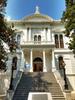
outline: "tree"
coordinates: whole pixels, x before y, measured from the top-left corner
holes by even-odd
[[[70,38],[71,38],[70,42],[69,43],[69,49],[71,49],[75,55],[75,34],[74,36],[75,32],[75,31],[72,30],[75,30],[75,0],[65,0],[66,8],[67,9],[63,12],[63,16],[62,19],[65,23],[64,22],[65,26],[65,30],[66,28],[65,33],[65,35],[69,37]],[[71,31],[73,31],[73,34],[71,34]]]
[[[7,54],[4,48],[3,42],[7,43],[8,47],[9,46],[11,53],[14,48],[15,46],[15,43],[13,39],[14,30],[13,30],[9,27],[8,26],[4,19],[5,9],[5,8],[7,5],[7,0],[0,0],[0,70],[5,70],[6,72],[6,66]]]

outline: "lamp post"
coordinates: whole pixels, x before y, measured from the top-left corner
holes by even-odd
[[[64,61],[62,61],[62,66],[64,77],[64,83],[65,81],[64,87],[67,91],[68,89],[67,78],[66,76],[65,65]]]
[[[67,91],[68,89],[68,87],[66,75],[65,68],[63,68],[64,78],[64,83],[65,81],[64,87]]]
[[[15,61],[14,63],[15,59],[13,59],[12,63],[11,72],[11,76],[10,83],[9,90],[13,90],[13,74],[15,66]],[[15,44],[13,40],[10,48],[10,49],[13,54],[16,50],[16,41]],[[16,60],[17,60],[17,59],[16,58]]]
[[[9,90],[13,90],[13,65],[12,63],[11,74],[10,85]]]

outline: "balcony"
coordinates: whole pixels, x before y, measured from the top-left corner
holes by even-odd
[[[22,48],[23,47],[26,47],[31,46],[36,47],[40,46],[39,47],[43,46],[41,47],[55,47],[55,43],[52,41],[24,41],[20,44]]]

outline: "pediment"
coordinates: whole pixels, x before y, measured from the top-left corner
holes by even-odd
[[[33,15],[23,18],[23,21],[28,22],[50,22],[54,20],[51,18],[51,17],[40,14],[33,14]]]

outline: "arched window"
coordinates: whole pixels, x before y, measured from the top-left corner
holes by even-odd
[[[63,68],[62,67],[63,57],[61,56],[58,57],[59,65],[59,69]]]
[[[46,28],[46,32],[48,32],[48,28]]]
[[[61,35],[59,36],[60,42],[60,48],[64,48],[63,37],[63,35]]]
[[[41,41],[41,36],[39,34],[38,38],[38,41]]]
[[[15,70],[17,69],[17,57],[14,57],[12,61],[12,69]]]
[[[17,38],[17,43],[20,44],[20,37],[22,36],[18,35]]]
[[[34,36],[34,41],[37,41],[37,35]]]
[[[55,35],[55,47],[58,48],[59,48],[59,44],[58,35]]]

